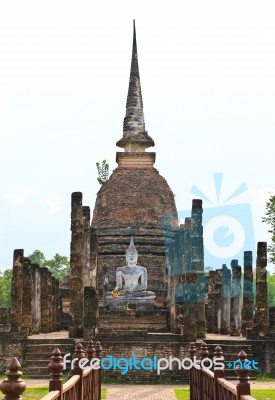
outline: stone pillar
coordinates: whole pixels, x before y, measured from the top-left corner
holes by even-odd
[[[24,249],[17,249],[19,250],[14,250],[13,263],[12,287],[11,290],[11,327],[12,331],[18,331],[22,325],[22,311],[23,289],[23,276],[24,254]]]
[[[182,272],[190,272],[191,270],[191,235],[192,223],[191,218],[185,218],[185,223],[183,227],[184,231],[183,236],[183,246],[184,266],[184,271]]]
[[[98,239],[97,234],[95,228],[90,227],[90,277],[91,281],[90,285],[96,288],[97,286],[96,280],[97,274],[97,270],[98,250]]]
[[[40,268],[41,290],[41,333],[47,333],[51,330],[49,330],[50,312],[49,289],[48,280],[48,269],[44,267]]]
[[[211,270],[209,271],[208,282],[208,293],[207,322],[207,332],[210,333],[214,333],[214,322],[215,302],[215,271]]]
[[[24,258],[23,273],[23,288],[22,309],[22,326],[28,329],[28,334],[31,330],[32,326],[32,279],[31,264],[31,260],[27,258]]]
[[[83,288],[84,262],[84,232],[83,221],[82,198],[82,193],[78,192],[72,193],[71,226],[71,246],[70,269],[70,273],[71,309],[72,324],[69,329],[69,337],[83,337],[83,313],[84,309]]]
[[[191,268],[192,272],[196,272],[197,276],[196,285],[196,297],[195,310],[196,320],[197,330],[196,328],[198,338],[204,338],[206,330],[205,311],[205,306],[207,294],[206,282],[204,274],[204,247],[203,243],[202,208],[202,200],[197,199],[193,199],[192,204],[192,226],[191,241],[192,245],[191,254]]]
[[[244,251],[244,279],[243,296],[242,319],[242,335],[247,336],[246,329],[252,329],[253,323],[253,304],[254,300],[253,291],[253,278],[252,255],[252,251]]]
[[[83,212],[83,219],[84,239],[84,269],[83,282],[83,286],[90,286],[90,207],[85,206],[82,208]]]
[[[238,260],[232,260],[231,264],[232,272],[231,296],[231,300],[230,317],[231,323],[230,336],[240,336],[241,330],[241,268],[238,264]]]
[[[177,325],[176,313],[175,298],[175,292],[180,284],[181,280],[182,273],[184,268],[183,263],[183,237],[184,233],[182,224],[177,237],[173,237],[170,226],[165,225],[166,230],[164,234],[165,249],[166,261],[166,272],[164,278],[164,286],[167,290],[166,299],[163,294],[165,291],[161,290],[162,301],[164,301],[168,308],[168,326],[171,332],[176,333],[181,331],[181,327]]]
[[[181,278],[182,282],[177,287],[175,291],[175,309],[177,333],[181,334],[184,339],[189,340],[195,340],[197,337],[196,303],[197,297],[196,290],[197,292],[197,274],[189,272],[190,273],[183,274]]]
[[[256,277],[256,304],[255,321],[255,325],[253,329],[255,336],[264,337],[268,336],[269,316],[268,304],[267,297],[268,291],[267,284],[267,273],[266,269],[267,263],[267,242],[258,242],[257,249]]]
[[[84,290],[84,339],[88,339],[92,337],[94,337],[97,332],[98,322],[98,297],[96,291],[96,289],[92,287],[85,287]]]
[[[203,237],[202,214],[203,210],[202,209],[202,200],[193,199],[192,204],[192,224],[191,243],[192,247],[191,254],[191,268],[192,272],[204,272],[204,258]]]
[[[214,333],[220,333],[221,327],[221,312],[222,292],[222,269],[217,269],[215,272],[215,302],[214,321]]]
[[[49,332],[52,332],[53,330],[53,294],[52,289],[53,291],[52,284],[52,275],[50,271],[48,269],[47,272],[47,281],[48,289],[49,307],[49,323],[48,328],[49,326]]]
[[[57,323],[56,302],[57,298],[56,289],[56,280],[54,276],[51,276],[51,283],[52,295],[51,297],[52,301],[52,305],[51,310],[52,308],[52,330],[54,333],[57,329]]]
[[[41,330],[41,287],[40,274],[40,270],[39,265],[35,264],[33,264],[31,269],[32,275],[32,332],[35,333],[39,333]]]
[[[61,314],[60,301],[60,297],[59,280],[57,279],[55,279],[55,313],[56,317],[55,322],[55,329],[56,331],[60,331],[61,329],[61,318],[62,320]]]
[[[228,267],[224,264],[223,263],[222,270],[222,289],[221,310],[221,329],[220,333],[222,334],[226,334],[230,333],[230,310],[231,288],[231,270],[227,268]]]

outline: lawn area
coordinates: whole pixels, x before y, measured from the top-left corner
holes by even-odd
[[[23,394],[23,399],[26,400],[39,400],[48,393],[48,388],[27,388],[25,392]],[[106,389],[102,389],[101,394],[101,399],[106,399]],[[1,398],[2,400],[2,395]]]
[[[190,400],[190,393],[189,389],[175,389],[175,394],[178,400]]]
[[[251,396],[255,398],[257,400],[274,400],[275,398],[275,390],[271,389],[253,389],[251,392]],[[190,393],[188,389],[175,389],[175,394],[178,400],[189,400],[190,398]]]
[[[38,400],[40,399],[48,393],[48,388],[27,388],[25,392],[24,392],[22,396],[24,400]]]
[[[256,400],[274,400],[275,398],[275,390],[273,389],[255,389],[251,390],[251,395],[253,398],[254,396]]]

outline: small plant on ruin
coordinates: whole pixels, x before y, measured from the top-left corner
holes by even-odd
[[[96,166],[98,171],[98,176],[97,180],[99,183],[101,185],[106,182],[109,178],[109,165],[106,160],[103,160],[101,165],[99,162],[96,162]]]
[[[167,199],[165,195],[161,194],[163,195],[160,195],[160,201],[164,206],[167,202]]]

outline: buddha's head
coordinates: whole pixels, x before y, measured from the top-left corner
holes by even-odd
[[[131,237],[130,244],[126,251],[126,262],[129,267],[133,267],[137,265],[138,253],[134,245],[133,237]]]

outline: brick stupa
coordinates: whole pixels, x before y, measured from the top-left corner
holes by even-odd
[[[156,156],[155,152],[146,152],[146,148],[154,146],[154,140],[150,137],[145,129],[142,97],[138,61],[135,26],[134,27],[132,56],[129,87],[123,129],[123,136],[116,144],[125,151],[116,153],[116,161],[118,166],[113,172],[108,181],[104,183],[98,193],[93,214],[92,227],[97,233],[98,240],[97,277],[97,287],[101,293],[105,276],[107,276],[110,290],[115,287],[115,276],[117,268],[125,265],[125,251],[132,235],[139,255],[138,264],[147,268],[148,272],[148,290],[154,291],[157,295],[157,302],[163,306],[167,294],[165,264],[165,254],[163,224],[163,218],[167,213],[172,216],[170,225],[178,225],[176,207],[173,193],[166,181],[154,166]]]

